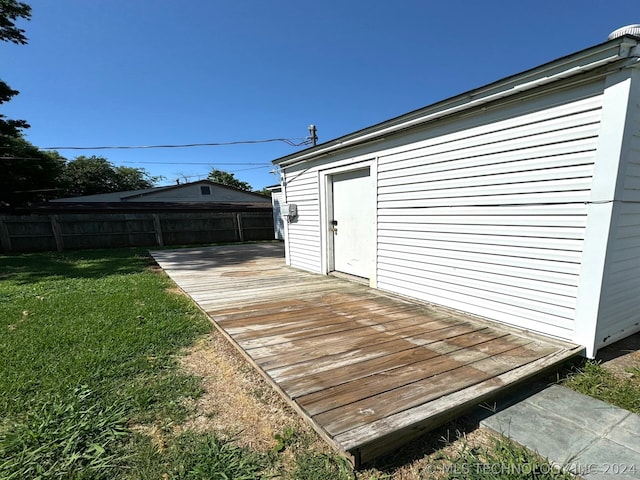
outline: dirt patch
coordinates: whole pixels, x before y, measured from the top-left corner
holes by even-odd
[[[233,438],[237,444],[263,451],[274,447],[278,443],[274,436],[290,428],[297,432],[305,432],[311,434],[311,430],[286,403],[222,336],[215,333],[197,341],[181,359],[181,364],[188,372],[203,377],[202,386],[205,393],[194,402],[196,413],[180,427],[184,430],[205,431],[222,433]]]
[[[183,290],[176,286],[172,286],[174,287],[169,287],[165,289],[166,292],[170,294],[188,297],[188,296]]]
[[[597,360],[601,361],[603,367],[617,375],[624,376],[632,375],[627,371],[631,368],[640,368],[640,332],[639,332],[600,350],[597,355]]]
[[[277,444],[276,434],[282,435],[288,428],[295,432],[295,444],[281,453],[281,471],[291,471],[295,462],[295,455],[301,451],[312,451],[319,454],[330,453],[331,449],[273,389],[267,382],[224,337],[215,332],[196,342],[180,359],[181,366],[188,372],[202,378],[203,395],[193,403],[195,413],[184,423],[174,429],[173,433],[178,434],[185,431],[214,432],[233,439],[236,444],[260,451],[272,450]],[[451,469],[451,459],[464,448],[490,448],[496,437],[494,433],[484,429],[478,429],[476,421],[465,417],[461,417],[407,444],[395,452],[380,458],[370,465],[366,465],[357,473],[358,480],[410,480],[446,478]],[[165,448],[162,432],[154,426],[142,426],[139,431],[149,436],[160,452]]]
[[[157,263],[153,257],[149,256],[148,258],[147,256],[147,267],[151,272],[158,273],[164,273],[164,271],[161,266]]]
[[[149,437],[152,443],[159,453],[163,453],[166,449],[165,436],[157,425],[135,425],[130,428],[135,431]]]
[[[475,428],[475,424],[462,418],[457,421],[449,423],[410,443],[393,454],[378,460],[371,466],[360,471],[358,475],[358,480],[377,480],[383,478],[391,480],[415,480],[447,478],[452,469],[451,459],[456,457],[464,449],[490,449],[494,443],[496,435],[488,430]]]

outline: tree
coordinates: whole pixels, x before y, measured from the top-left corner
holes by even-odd
[[[22,205],[41,201],[59,196],[60,192],[57,184],[64,165],[65,159],[56,152],[43,152],[23,138],[22,130],[30,127],[26,121],[8,119],[0,113],[0,167],[3,173],[0,179],[0,206],[11,206]],[[0,104],[7,102],[18,93],[0,79]]]
[[[25,3],[12,0],[0,0],[0,41],[5,41],[23,45],[27,43],[27,39],[24,30],[16,27],[15,23],[17,19],[21,18],[29,20],[31,16],[31,7]],[[0,135],[6,135],[12,137],[18,137],[22,136],[21,130],[30,127],[25,120],[8,120],[5,116],[0,114]],[[0,104],[10,101],[19,91],[12,89],[5,81],[0,80]]]
[[[144,169],[140,169],[128,167],[116,167],[104,157],[93,156],[89,157],[79,156],[67,163],[62,174],[61,182],[65,187],[65,196],[79,196],[151,188],[159,178],[150,176]]]
[[[22,136],[22,129],[30,128],[28,124],[25,120],[15,120],[7,119],[5,115],[0,114],[0,135],[17,138]],[[11,100],[11,98],[19,93],[18,91],[13,89],[7,84],[4,81],[0,80],[0,105]]]
[[[259,190],[255,190],[254,193],[257,193],[266,196],[271,197],[272,195],[272,191],[265,187],[263,189]]]
[[[214,182],[233,187],[246,191],[252,191],[253,189],[249,183],[240,180],[236,178],[234,173],[224,171],[213,168],[208,175],[208,179]]]
[[[0,41],[5,41],[23,45],[27,43],[27,39],[24,30],[16,27],[15,22],[21,18],[29,21],[31,17],[31,8],[28,4],[14,0],[0,0]]]
[[[42,152],[23,138],[23,130],[30,127],[26,121],[7,119],[5,115],[0,114],[0,167],[2,171],[0,182],[0,205],[18,205],[41,201],[59,193],[56,184],[64,164],[64,159],[56,153]],[[14,0],[0,0],[0,40],[21,45],[28,43],[24,30],[17,27],[15,22],[19,19],[29,20],[31,16],[31,7],[25,3]],[[19,92],[0,79],[0,105],[9,101]]]
[[[0,206],[14,206],[30,204],[61,196],[63,192],[59,184],[60,179],[66,160],[56,152],[43,152],[21,137],[14,137],[0,134],[0,167],[3,173],[0,177]]]
[[[65,196],[77,196],[113,192],[117,191],[117,176],[112,165],[106,158],[93,156],[91,157],[79,156],[67,163],[62,176],[62,182],[65,187]]]
[[[158,176],[151,176],[145,169],[128,167],[124,166],[120,166],[115,168],[118,179],[119,191],[144,189],[153,187],[157,182],[164,177]]]

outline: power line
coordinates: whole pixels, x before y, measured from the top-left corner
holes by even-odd
[[[211,164],[219,165],[232,166],[239,165],[258,166],[262,167],[271,166],[271,164],[262,162],[258,163],[252,162],[229,162],[221,163],[216,161],[202,162],[184,162],[180,161],[173,162],[151,161],[129,161],[127,160],[119,163],[134,164],[146,164],[169,165],[213,165]]]
[[[256,168],[264,168],[273,166],[269,163],[261,162],[260,163],[254,162],[219,162],[215,161],[199,162],[171,161],[144,161],[126,160],[118,162],[118,164],[143,164],[166,165],[204,165],[209,166],[213,165],[226,166],[256,166]],[[43,158],[27,157],[6,157],[0,156],[0,161],[9,160],[35,160],[33,161],[43,160]]]
[[[95,146],[91,147],[81,146],[64,146],[36,147],[42,150],[95,150],[118,149],[156,149],[179,148],[204,147],[235,145],[246,144],[256,144],[278,142],[282,142],[294,147],[301,146],[310,145],[311,140],[307,139],[297,139],[275,138],[276,139],[253,140],[207,143],[181,144],[155,145],[133,146]],[[302,140],[300,143],[294,140]]]
[[[273,165],[261,165],[263,166],[245,168],[243,169],[234,169],[235,172],[240,172],[244,171],[255,170],[265,168],[273,168]]]

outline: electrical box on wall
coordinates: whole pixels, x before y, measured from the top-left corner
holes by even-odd
[[[297,205],[295,204],[282,204],[281,207],[281,213],[283,217],[293,218],[297,216]]]

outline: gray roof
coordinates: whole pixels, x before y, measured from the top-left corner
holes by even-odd
[[[242,190],[230,186],[217,183],[210,180],[200,180],[198,181],[166,186],[156,187],[145,189],[115,192],[91,195],[71,197],[52,200],[50,201],[59,203],[66,202],[125,202],[136,199],[137,200],[146,197],[152,197],[160,193],[175,190],[183,189],[198,185],[206,185],[232,192],[236,192],[246,198],[246,195],[254,196],[256,201],[271,201],[266,196],[258,193]],[[149,201],[153,201],[153,198],[145,198]]]

